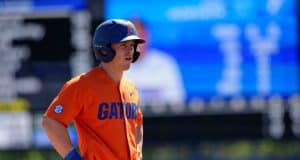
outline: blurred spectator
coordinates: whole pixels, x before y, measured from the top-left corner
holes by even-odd
[[[178,65],[176,61],[173,57],[166,53],[160,50],[151,47],[150,40],[150,34],[145,23],[141,19],[135,18],[131,20],[136,27],[139,36],[147,41],[147,44],[139,45],[139,49],[141,54],[137,62],[131,65],[131,69],[125,72],[127,76],[135,82],[139,88],[141,101],[141,106],[150,105],[179,105],[177,106],[184,105],[185,97],[185,92],[180,71]]]

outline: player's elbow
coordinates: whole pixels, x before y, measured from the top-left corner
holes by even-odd
[[[47,117],[43,117],[42,122],[42,128],[46,131],[50,129],[51,127],[51,122],[49,118]]]
[[[64,126],[55,120],[48,117],[43,117],[42,122],[42,127],[46,132],[51,131],[53,131],[59,128],[63,127]]]

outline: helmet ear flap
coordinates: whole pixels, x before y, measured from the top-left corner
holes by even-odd
[[[115,55],[115,51],[109,46],[104,46],[94,45],[93,50],[94,50],[95,58],[99,61],[107,62],[111,61],[114,57]]]
[[[134,51],[132,63],[136,62],[140,55],[140,52],[138,48],[138,44],[136,43],[134,46]]]
[[[101,61],[101,55],[100,57],[101,52],[101,49],[99,47],[95,46],[93,46],[93,49],[95,57],[97,61]]]

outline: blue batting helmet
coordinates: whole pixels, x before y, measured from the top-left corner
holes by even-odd
[[[93,46],[94,52],[96,59],[100,61],[107,62],[111,61],[114,57],[115,55],[115,51],[111,48],[111,44],[113,43],[117,43],[130,40],[134,40],[135,42],[133,60],[132,62],[135,62],[138,58],[140,54],[138,50],[137,46],[139,43],[143,43],[146,41],[142,39],[137,35],[136,29],[132,22],[122,19],[111,19],[105,21],[98,26],[95,31],[93,39]]]

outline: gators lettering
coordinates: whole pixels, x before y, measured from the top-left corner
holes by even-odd
[[[100,103],[98,107],[98,118],[99,120],[112,119],[123,119],[125,115],[127,119],[135,119],[137,116],[137,104],[135,103],[131,103],[125,102],[127,103],[119,102],[111,102],[113,103],[102,102],[104,103]]]

